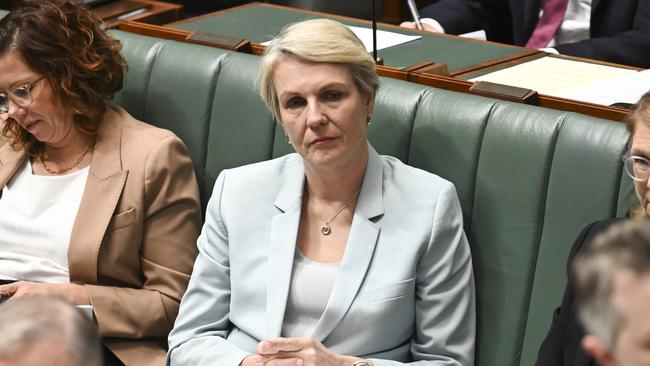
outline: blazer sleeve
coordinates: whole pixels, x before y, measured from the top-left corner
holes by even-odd
[[[468,242],[463,230],[463,219],[459,201],[453,184],[447,182],[440,193],[437,201],[428,245],[417,267],[416,282],[416,327],[411,343],[410,349],[414,361],[408,365],[426,365],[439,364],[465,366],[474,365],[474,356],[476,320],[475,288],[470,250]],[[394,366],[402,364],[393,360],[372,359],[377,366]]]
[[[607,31],[611,28],[621,29],[620,19],[613,14],[606,14],[597,19],[592,20],[592,25],[596,30],[592,29],[592,34],[601,29],[608,34],[600,36],[597,34],[588,39],[578,42],[559,45],[554,48],[562,54],[589,58],[646,68],[650,68],[650,0],[640,0],[635,4],[631,3],[627,6],[635,6],[636,8],[631,26],[619,32]],[[613,12],[618,3],[612,0],[608,10]],[[600,24],[594,24],[597,20]]]
[[[189,280],[193,263],[197,253],[196,246],[196,239],[200,230],[201,216],[198,188],[191,160],[184,145],[176,136],[170,135],[156,144],[149,153],[145,164],[144,181],[144,192],[135,192],[129,194],[143,194],[144,205],[141,209],[143,213],[142,242],[132,245],[139,245],[142,288],[132,288],[104,285],[87,285],[100,333],[105,337],[137,338],[152,337],[167,337],[178,311],[180,301]]]
[[[456,35],[470,32],[486,28],[486,23],[484,7],[481,0],[442,0],[421,9],[421,16],[424,18],[430,18],[434,19],[440,23],[447,34],[452,34]]]
[[[227,171],[225,169],[217,179],[207,210],[205,223],[198,241],[199,252],[186,295],[182,299],[180,312],[173,329],[169,336],[169,350],[166,361],[167,365],[237,365],[249,354],[226,340],[231,328],[229,319],[230,303],[230,271],[228,233],[222,220],[221,209],[221,199]]]

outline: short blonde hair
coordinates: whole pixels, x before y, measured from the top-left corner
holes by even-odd
[[[280,122],[279,104],[273,80],[274,73],[279,63],[286,58],[293,58],[301,61],[339,64],[347,67],[354,82],[360,93],[374,96],[379,86],[379,81],[373,60],[358,37],[346,26],[336,21],[325,19],[312,19],[292,24],[285,28],[281,32],[267,47],[263,55],[258,74],[258,86],[261,97],[276,119]]]

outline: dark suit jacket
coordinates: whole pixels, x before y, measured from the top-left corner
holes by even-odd
[[[592,0],[590,39],[555,47],[560,53],[641,67],[650,68],[650,0]],[[436,19],[449,34],[460,34],[485,28],[488,40],[524,46],[530,37],[537,23],[542,0],[443,0],[422,9],[421,16]]]
[[[579,322],[577,315],[577,305],[575,301],[573,284],[569,281],[564,293],[561,305],[553,313],[553,319],[548,333],[539,350],[536,366],[593,366],[597,365],[584,351],[579,344],[584,335],[584,330]],[[611,226],[624,220],[620,218],[595,222],[589,225],[583,230],[574,243],[567,264],[567,270],[569,274],[576,255],[590,246],[596,236],[604,232]]]

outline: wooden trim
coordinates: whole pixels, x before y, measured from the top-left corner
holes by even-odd
[[[131,20],[124,20],[119,23],[117,28],[124,31],[152,37],[181,41],[185,41],[191,32],[183,30],[169,28],[162,26],[142,23]]]
[[[624,122],[630,112],[629,110],[621,108],[601,105],[546,95],[540,95],[539,100],[539,106],[557,110],[576,112],[596,117],[615,121]]]
[[[454,72],[450,75],[457,77],[464,74],[470,73],[475,71],[484,70],[488,68],[494,68],[496,69],[503,68],[503,65],[507,65],[514,64],[519,62],[519,60],[532,58],[544,53],[545,52],[529,50],[529,52],[501,57],[488,61],[476,64],[466,67],[454,70]]]
[[[124,20],[136,21],[144,23],[159,24],[163,24],[175,21],[182,18],[182,12],[183,6],[178,4],[169,3],[160,1],[148,0],[134,0],[140,3],[146,4],[150,7],[144,12]],[[108,22],[106,24],[106,28],[118,28],[121,21],[110,21],[111,19],[103,19]]]
[[[500,70],[524,63],[548,56],[548,53],[540,51],[536,53],[527,55],[523,57],[510,60],[501,64],[490,65],[485,67],[467,71],[462,73],[455,73],[454,76],[462,79],[467,80],[490,73],[496,71]]]

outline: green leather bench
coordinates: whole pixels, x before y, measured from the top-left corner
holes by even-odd
[[[540,343],[548,328],[553,308],[559,303],[565,283],[565,263],[571,244],[583,226],[594,220],[624,215],[634,197],[632,185],[623,171],[620,157],[626,149],[628,135],[623,124],[586,116],[436,89],[383,77],[369,134],[372,145],[381,153],[394,156],[409,164],[437,174],[453,182],[458,190],[465,219],[465,227],[471,246],[477,286],[478,313],[477,366],[533,365]],[[256,94],[255,79],[259,57],[219,49],[151,38],[119,31],[111,32],[124,43],[123,52],[129,64],[125,87],[114,100],[139,119],[172,130],[183,139],[190,151],[201,186],[202,202],[206,203],[217,175],[223,169],[273,158],[291,151],[272,117]]]

